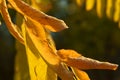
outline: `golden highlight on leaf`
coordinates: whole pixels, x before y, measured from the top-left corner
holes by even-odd
[[[113,4],[113,0],[107,0],[106,7],[106,14],[108,18],[112,18],[112,12]]]
[[[6,23],[6,24],[12,35],[22,43],[25,45],[26,52],[28,61],[29,69],[29,74],[30,76],[27,75],[28,78],[29,76],[31,80],[55,80],[57,79],[57,75],[63,80],[72,80],[75,78],[74,75],[75,73],[76,78],[79,80],[90,80],[90,79],[86,72],[78,69],[105,69],[116,70],[118,66],[117,64],[114,64],[106,62],[102,62],[89,58],[87,58],[85,57],[73,50],[67,50],[63,49],[59,50],[56,50],[55,46],[48,31],[48,30],[53,31],[55,32],[60,31],[66,28],[68,28],[66,24],[61,20],[51,16],[49,16],[44,13],[33,8],[21,0],[8,0],[8,1],[14,9],[18,12],[23,15],[22,19],[20,20],[22,21],[20,24],[22,23],[22,34],[21,36],[21,31],[19,31],[19,28],[14,24],[13,24],[9,15],[8,10],[6,4],[6,0],[0,0],[0,8],[2,16]],[[98,8],[96,8],[98,16],[101,17],[102,15],[103,8],[102,4],[104,0],[97,0],[96,7]],[[86,10],[90,10],[94,7],[95,1],[96,0],[86,0]],[[79,5],[82,5],[83,1],[84,0],[76,0]],[[69,65],[72,70],[71,72],[68,68]],[[116,9],[118,10],[118,1]],[[115,12],[115,15],[119,13],[120,13],[120,12]],[[108,15],[110,10],[108,8]],[[119,21],[117,20],[115,16],[115,20]],[[110,5],[107,6],[110,7]]]
[[[102,9],[103,3],[102,5],[102,0],[96,0],[96,7],[97,15],[100,17],[102,17],[102,11],[103,7]]]
[[[87,58],[83,56],[79,55],[80,54],[72,50],[68,50],[60,49],[62,50],[58,50],[57,53],[60,57],[62,61],[69,65],[70,66],[75,67],[81,69],[105,69],[116,70],[118,66],[117,64],[114,64],[106,62],[102,62],[89,58]],[[66,57],[62,57],[60,56],[66,55],[67,53],[67,56]]]
[[[82,6],[84,0],[76,0],[76,2],[78,6]]]
[[[35,31],[37,32],[36,30],[33,32],[34,28],[35,28],[37,27],[38,29],[38,25],[33,21],[29,20],[26,19],[26,25],[27,25],[25,33],[26,31],[28,36],[30,38],[26,40],[32,40],[30,41],[33,43],[29,43],[28,46],[31,47],[29,46],[34,46],[35,49],[31,51],[36,51],[38,52],[34,52],[32,53],[37,53],[41,56],[48,66],[60,76],[63,80],[68,80],[66,79],[72,80],[73,77],[72,72],[68,71],[62,64],[59,58],[55,53],[50,46],[50,45],[47,40],[44,36],[46,36],[46,34],[44,34],[45,32],[44,28],[41,26],[43,25],[39,26],[39,30],[43,33],[38,34],[40,35],[38,36],[37,37],[34,33]],[[31,25],[30,23],[32,23],[32,27]],[[29,41],[25,41],[27,42]]]
[[[38,80],[36,79],[41,80],[51,80],[51,78],[54,80],[56,80],[57,76],[56,77],[56,72],[55,74],[52,70],[51,72],[49,68],[51,67],[48,67],[48,65],[46,63],[39,54],[40,54],[36,49],[34,46],[34,45],[29,37],[27,32],[26,31],[26,26],[24,22],[22,26],[22,31],[24,35],[25,43],[25,47],[28,61],[29,67],[29,71],[31,80]],[[51,74],[53,76],[48,76]],[[49,73],[48,71],[49,69]]]
[[[0,25],[1,27],[2,23],[0,20]]]
[[[91,10],[94,6],[95,4],[95,0],[86,0],[86,9],[87,11]]]
[[[0,0],[0,5],[2,2],[2,0]]]
[[[21,33],[18,27],[14,24],[12,22],[9,14],[8,11],[7,7],[6,2],[5,0],[2,0],[2,2],[0,6],[1,8],[1,13],[4,20],[6,24],[8,29],[13,36],[19,41],[23,44],[24,44],[24,41],[22,35],[19,33]]]
[[[51,9],[52,5],[50,0],[31,0],[31,3],[32,7],[33,7],[41,11],[46,12]]]
[[[65,25],[64,21],[51,16],[49,16],[44,13],[40,11],[38,11],[35,9],[34,9],[30,6],[25,3],[21,0],[8,0],[9,2],[17,11],[23,15],[24,15],[28,18],[32,20],[34,20],[43,25],[44,25],[44,27],[54,32],[60,31],[66,28],[68,28],[66,24]]]
[[[72,70],[74,73],[77,79],[78,80],[90,80],[90,79],[88,75],[85,71],[80,70],[76,68],[72,68]]]
[[[115,5],[115,9],[114,16],[113,20],[116,22],[120,21],[120,0],[116,0]]]

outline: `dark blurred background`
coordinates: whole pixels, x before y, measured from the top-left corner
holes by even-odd
[[[72,1],[74,0],[51,0],[52,8],[47,14],[51,15],[64,20],[65,22],[69,27],[69,28],[60,32],[55,33],[51,33],[55,41],[57,49],[63,49],[61,48],[69,49],[73,49],[85,56],[88,57],[96,59],[102,61],[108,61],[112,63],[115,63],[120,65],[120,28],[118,27],[118,23],[116,23],[113,21],[107,18],[105,14],[103,12],[103,17],[101,18],[98,17],[96,13],[96,10],[94,9],[88,12],[85,10],[85,6],[79,7]],[[15,46],[15,40],[9,33],[1,17],[0,18],[2,24],[0,27],[0,80],[13,80],[14,68],[14,60],[16,51]],[[89,75],[91,79],[92,80],[120,80],[120,71],[119,67],[116,71],[106,70],[86,70],[86,71]],[[15,11],[10,10],[11,16],[11,17],[14,21],[15,17]]]

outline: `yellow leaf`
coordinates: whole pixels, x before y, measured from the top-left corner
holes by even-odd
[[[28,58],[29,68],[30,76],[31,80],[52,80],[50,79],[54,80],[58,79],[57,78],[56,74],[53,72],[54,71],[50,69],[46,63],[39,54],[39,52],[37,52],[36,47],[35,49],[34,44],[32,44],[31,40],[28,35],[25,28],[26,27],[24,23],[22,27],[22,28],[25,40],[25,45],[27,57]]]
[[[112,18],[112,13],[113,9],[112,11],[113,7],[113,0],[107,0],[106,7],[106,14],[108,18]]]
[[[91,10],[94,6],[95,4],[95,0],[86,0],[86,9],[87,11]]]
[[[25,46],[17,41],[16,42],[16,50],[17,52],[15,58],[15,69],[14,76],[14,80],[30,80],[29,68],[28,63],[27,56],[25,50]]]
[[[57,53],[58,54],[63,62],[64,62],[69,65],[69,66],[74,67],[81,69],[105,69],[116,70],[118,66],[117,64],[114,64],[106,62],[102,62],[89,58],[87,58],[83,56],[79,55],[80,54],[72,50],[68,50],[60,49],[62,50],[58,50]],[[65,57],[61,57],[62,56],[66,55],[67,53],[67,56]]]
[[[58,56],[54,53],[57,53],[54,51],[57,51],[52,49],[54,48],[51,48],[51,44],[50,44],[48,39],[47,38],[45,32],[46,34],[46,32],[42,25],[38,25],[36,24],[37,22],[26,19],[26,25],[27,25],[25,33],[26,32],[27,32],[26,35],[27,36],[26,41],[27,44],[30,49],[34,54],[35,56],[36,54],[38,58],[40,57],[44,58],[43,59],[50,68],[54,71],[64,80],[72,80],[73,76],[71,72],[66,69],[61,62]]]
[[[82,6],[84,0],[76,0],[76,2],[78,6]]]
[[[96,0],[96,7],[97,15],[100,17],[102,17],[103,9],[103,3],[104,5],[103,0]]]
[[[8,0],[11,5],[20,13],[25,16],[29,19],[37,21],[38,23],[44,25],[44,27],[50,30],[55,32],[58,31],[62,30],[66,28],[68,28],[66,24],[64,23],[65,22],[54,17],[46,15],[46,14],[40,11],[38,11],[27,4],[25,3],[21,0]]]
[[[6,3],[6,0],[2,0],[2,3],[0,5],[1,9],[0,7],[1,11],[1,13],[4,20],[10,33],[19,41],[24,44],[24,41],[22,35],[20,34],[21,32],[18,27],[14,24],[12,22],[9,14],[8,11]]]
[[[77,79],[78,80],[90,80],[90,79],[87,73],[83,71],[76,68],[72,68],[72,70],[74,73]]]
[[[50,0],[31,0],[31,5],[35,8],[41,11],[46,12],[50,9],[51,9],[52,5]]]
[[[116,22],[120,21],[120,0],[116,0],[115,3],[115,7],[114,18],[113,18],[115,22]]]

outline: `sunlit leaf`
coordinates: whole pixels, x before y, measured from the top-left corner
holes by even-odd
[[[22,28],[23,30],[25,40],[25,44],[26,52],[28,58],[29,68],[31,80],[35,80],[33,79],[38,80],[36,79],[41,80],[52,80],[50,79],[55,80],[57,79],[56,74],[52,71],[54,70],[49,69],[49,67],[48,66],[39,54],[34,46],[34,45],[31,41],[31,40],[28,35],[28,33],[26,33],[26,29],[24,28],[27,27],[23,24]]]
[[[33,20],[37,21],[38,23],[44,25],[44,27],[50,30],[55,32],[58,31],[62,30],[66,28],[68,28],[66,24],[64,23],[65,22],[54,17],[46,15],[46,14],[40,11],[38,11],[35,9],[34,9],[27,4],[20,0],[8,0],[11,5],[20,13],[30,19]]]
[[[52,6],[50,0],[31,0],[31,5],[35,8],[41,11],[46,12],[50,9],[51,9]]]
[[[16,42],[16,48],[17,52],[15,58],[15,69],[14,76],[14,80],[30,80],[29,69],[27,57],[25,49],[25,46],[17,41]]]
[[[83,2],[85,1],[83,0],[76,0],[76,2],[78,6],[82,6]]]
[[[120,0],[116,0],[115,5],[115,7],[114,18],[113,18],[115,22],[116,22],[120,21]]]
[[[78,53],[72,50],[68,50],[60,49],[62,50],[58,50],[57,54],[58,52],[58,54],[61,58],[63,62],[64,62],[70,66],[75,67],[81,69],[105,69],[116,70],[118,66],[117,64],[113,64],[108,62],[102,62],[89,58],[87,58],[78,54]],[[67,55],[64,57],[62,56]]]
[[[113,0],[107,0],[106,7],[106,14],[108,18],[112,18],[113,6]]]
[[[0,20],[0,27],[2,23]]]
[[[31,22],[30,20],[26,20],[26,26],[27,24],[26,31],[27,33],[28,31],[28,37],[27,39],[32,41],[28,44],[29,47],[33,46],[35,48],[29,48],[31,49],[35,49],[33,50],[32,50],[35,55],[36,52],[36,54],[41,56],[50,68],[54,70],[52,71],[55,71],[63,80],[67,80],[67,79],[71,80],[73,76],[72,77],[72,73],[65,69],[65,68],[61,63],[60,59],[59,58],[55,53],[54,51],[56,51],[52,49],[50,45],[52,45],[46,40],[49,40],[45,38],[46,36],[44,28],[43,28],[41,24],[41,26],[36,24],[37,23],[33,21]],[[28,41],[27,41],[25,42],[30,42]],[[37,32],[37,36],[36,34]]]
[[[87,11],[91,10],[94,6],[95,4],[95,0],[86,0],[86,9]]]
[[[2,2],[2,0],[0,0],[0,5]]]
[[[66,50],[62,49],[57,51],[53,41],[51,36],[50,35],[49,30],[55,32],[60,31],[66,28],[68,28],[66,24],[61,20],[51,16],[47,15],[41,11],[39,11],[32,7],[33,6],[37,6],[38,8],[38,5],[36,5],[36,0],[32,0],[31,2],[32,6],[29,5],[21,0],[8,0],[8,4],[9,2],[13,8],[23,16],[17,16],[17,18],[19,18],[21,22],[16,21],[17,24],[22,28],[22,29],[22,33],[21,30],[14,24],[13,24],[9,15],[7,6],[6,5],[6,0],[0,0],[0,8],[2,16],[5,21],[8,28],[12,35],[22,43],[23,43],[25,47],[22,53],[23,54],[17,54],[16,59],[16,63],[15,72],[16,74],[15,79],[18,80],[24,80],[28,79],[33,80],[57,80],[57,75],[63,80],[72,80],[75,78],[74,75],[75,73],[76,78],[79,80],[90,80],[89,77],[86,72],[78,69],[105,69],[116,70],[118,66],[117,64],[114,64],[106,62],[102,62],[89,58],[87,58],[85,57],[73,50]],[[96,10],[99,17],[102,17],[102,12],[103,14],[104,7],[103,3],[106,2],[103,0],[97,0],[96,3]],[[86,0],[86,10],[90,10],[94,7],[95,1],[96,0]],[[115,15],[116,16],[117,13],[117,18],[115,16],[115,20],[116,21],[118,21],[119,14],[120,12],[117,12],[118,10],[118,0],[117,1],[117,7],[114,8],[117,9],[117,10],[115,13]],[[83,0],[76,0],[79,5],[81,6],[83,2]],[[71,69],[72,67],[72,71],[71,72],[68,68],[69,65]],[[108,15],[110,10],[108,8]],[[112,6],[108,5],[109,8]],[[30,0],[25,0],[26,2]],[[26,54],[24,54],[25,52],[26,50]],[[19,24],[22,24],[22,26],[20,25]],[[20,47],[19,51],[21,49]],[[24,64],[24,66],[21,65]],[[23,60],[23,64],[22,62]],[[27,62],[28,60],[28,64]]]
[[[77,79],[78,80],[90,80],[89,76],[88,75],[85,71],[80,70],[76,68],[72,68],[73,71]]]
[[[103,3],[102,4],[103,0],[96,0],[96,7],[97,15],[100,17],[102,17],[102,15]]]
[[[1,8],[1,13],[4,20],[6,24],[8,29],[13,36],[19,41],[24,44],[23,38],[21,34],[19,33],[21,33],[18,27],[14,24],[12,22],[9,14],[8,11],[7,7],[6,2],[5,0],[2,0],[2,2],[0,6],[1,7],[0,10]]]

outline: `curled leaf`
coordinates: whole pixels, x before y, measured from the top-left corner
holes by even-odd
[[[57,52],[61,59],[61,60],[70,66],[75,67],[81,69],[105,69],[116,70],[118,66],[117,64],[113,64],[108,62],[102,62],[89,58],[87,58],[83,56],[79,55],[80,54],[72,50],[67,50],[61,49],[63,50],[58,50]],[[65,57],[61,57],[62,56],[63,56],[66,55]]]
[[[66,28],[68,28],[66,24],[65,25],[64,21],[51,16],[49,16],[44,13],[40,11],[38,11],[27,4],[21,0],[8,0],[11,5],[20,13],[25,16],[29,19],[34,20],[43,25],[44,25],[44,27],[50,30],[55,32],[60,31]]]
[[[22,35],[19,33],[21,33],[18,27],[14,24],[12,22],[9,14],[8,11],[6,3],[6,0],[2,0],[1,4],[0,5],[1,9],[1,13],[4,20],[6,24],[8,29],[13,36],[19,41],[24,44],[24,41]]]

